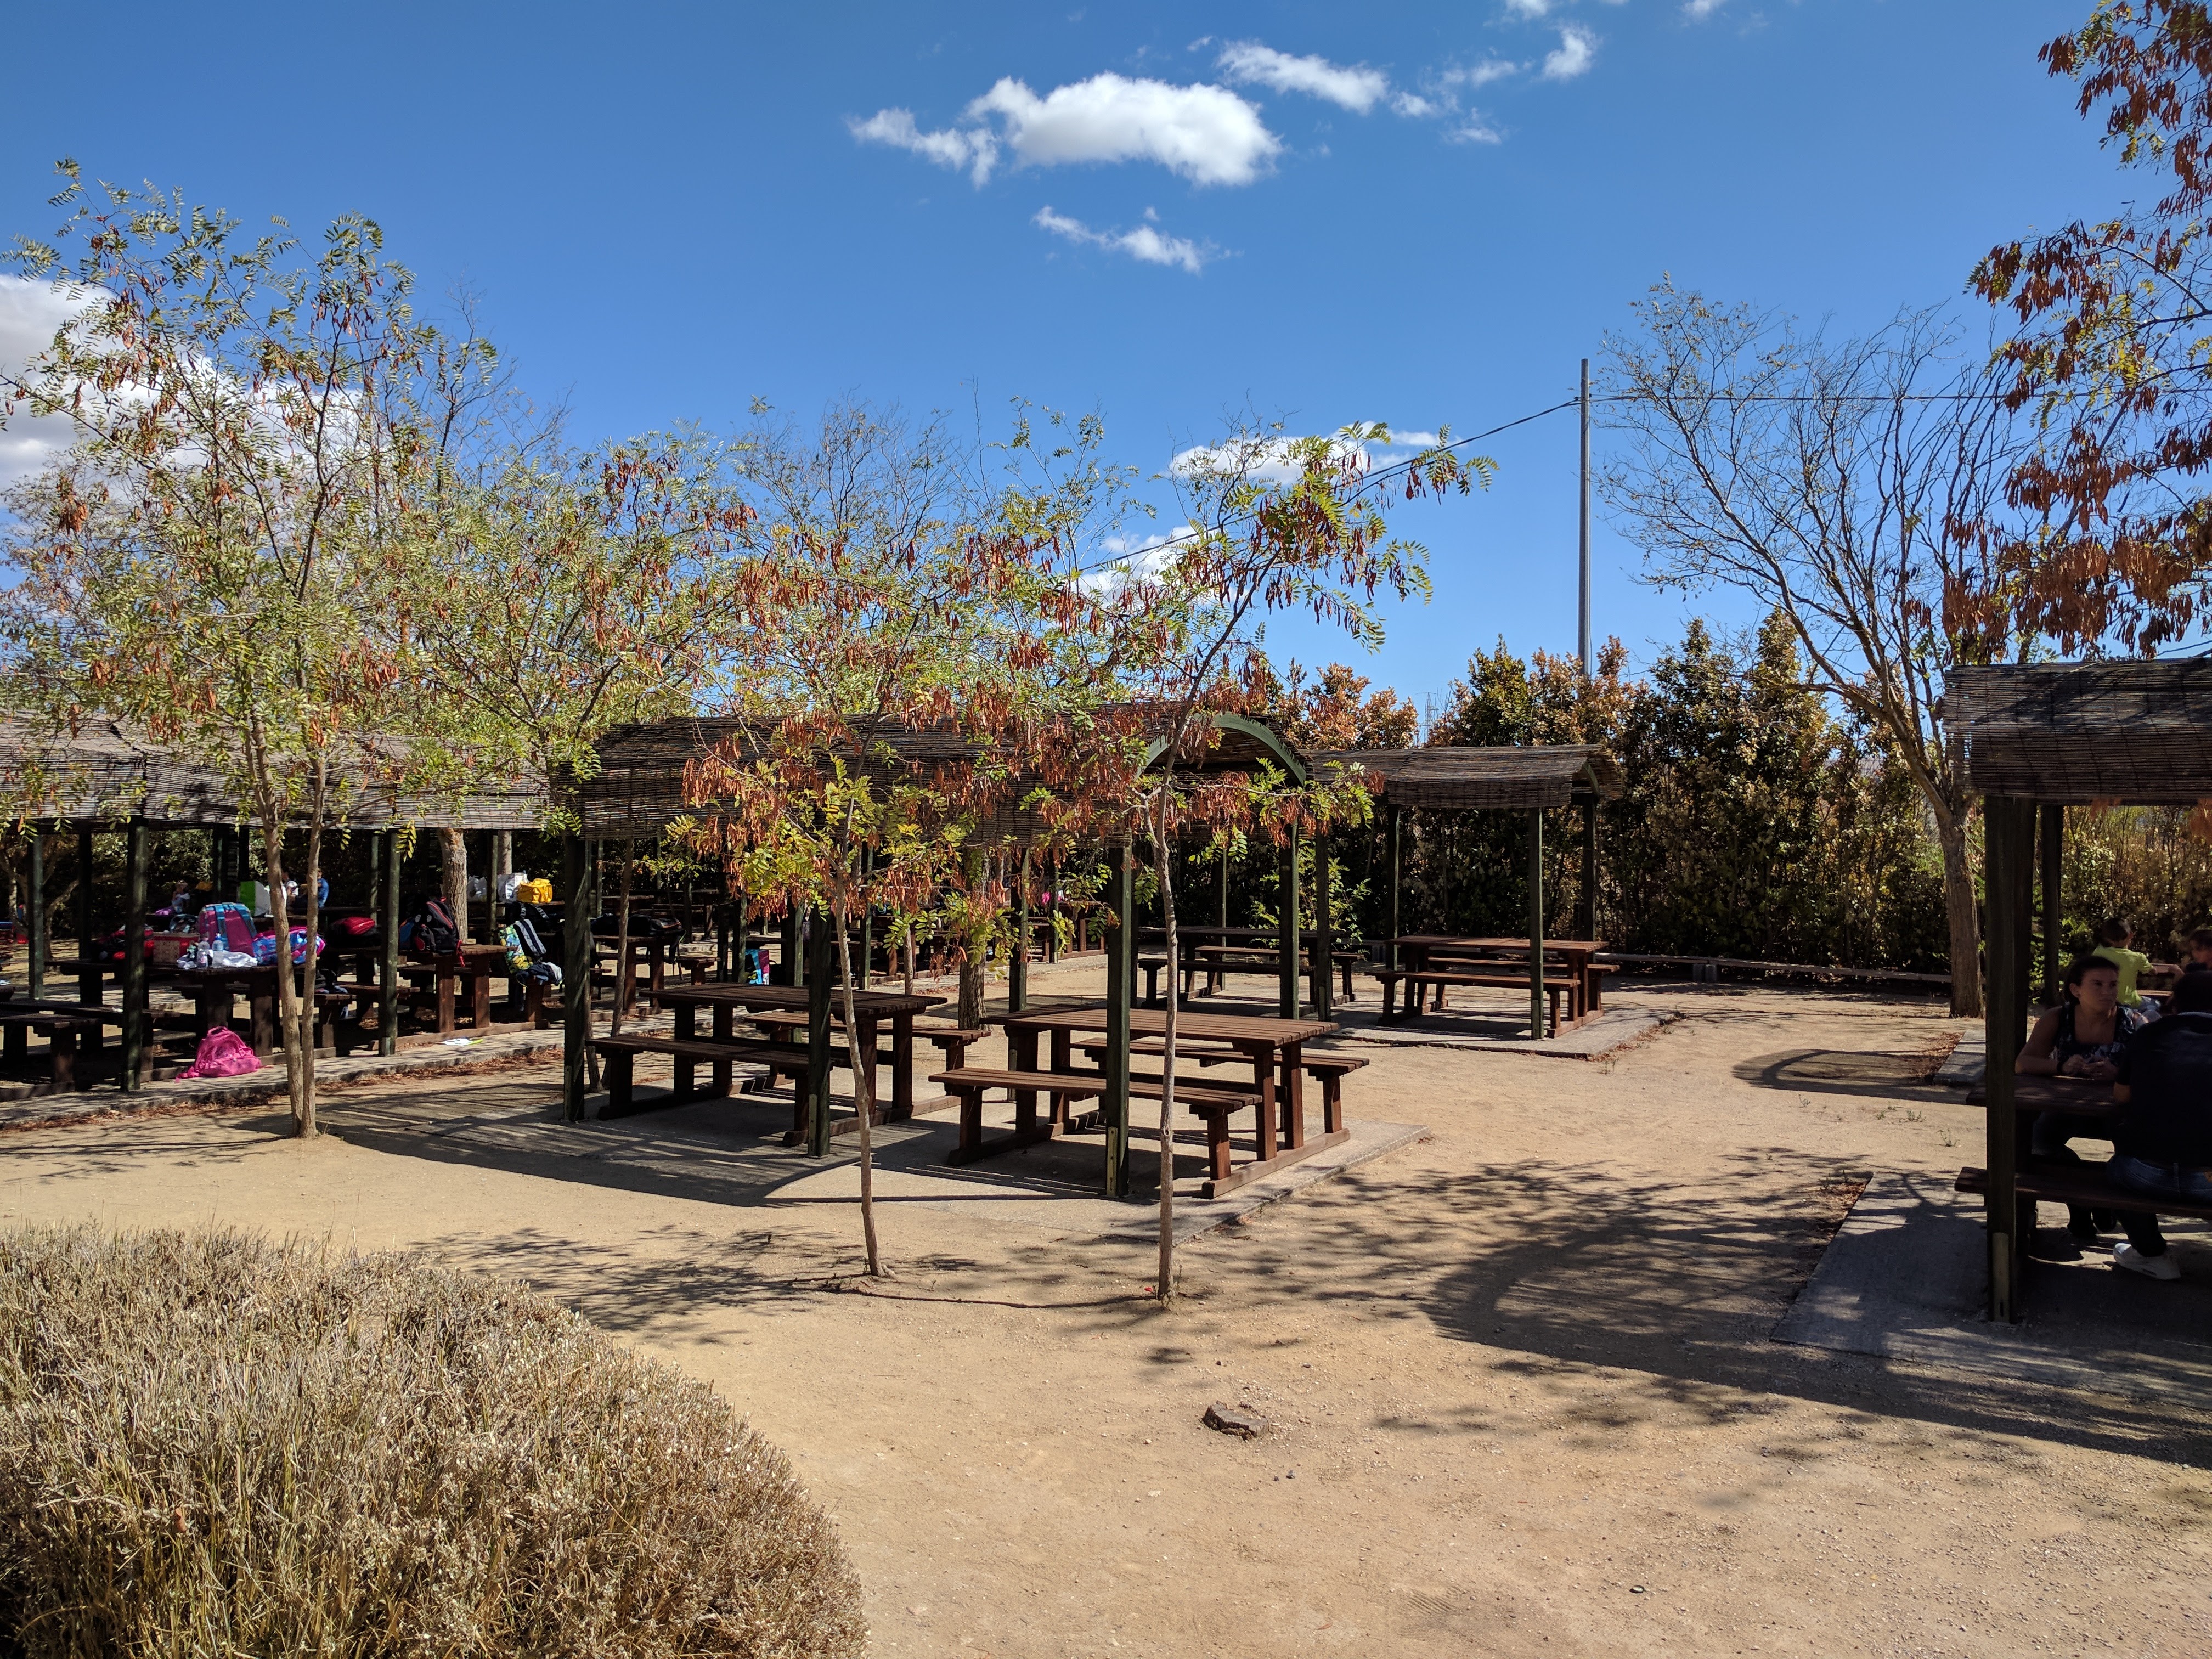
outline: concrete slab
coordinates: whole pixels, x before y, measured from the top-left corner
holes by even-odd
[[[1951,1192],[1948,1181],[1935,1175],[1882,1172],[1873,1176],[1805,1288],[1773,1330],[1773,1340],[2015,1382],[2130,1396],[2147,1395],[2202,1402],[2212,1389],[2212,1242],[2203,1225],[2171,1224],[2166,1231],[2185,1278],[2162,1284],[2114,1268],[2106,1250],[2071,1261],[2041,1260],[2031,1263],[2027,1289],[2027,1316],[2016,1327],[1993,1326],[1984,1316],[1987,1276],[1980,1201]],[[2046,1226],[2039,1244],[2051,1248],[2063,1232]]]
[[[1960,1031],[1955,1048],[1932,1075],[1931,1081],[1949,1087],[1967,1090],[1982,1080],[1986,1066],[1986,1034],[1984,1027],[1978,1023]]]

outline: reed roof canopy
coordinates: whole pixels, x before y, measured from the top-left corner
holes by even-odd
[[[1316,751],[1311,757],[1317,769],[1360,768],[1370,775],[1370,788],[1383,805],[1402,808],[1454,811],[1557,808],[1619,798],[1626,784],[1622,769],[1613,756],[1596,745],[1487,747],[1441,745],[1410,749]]]
[[[2212,799],[2212,659],[2021,665],[1955,669],[1948,678],[1942,705],[1952,763],[1967,791],[1983,795],[2063,805],[2094,803],[2183,806]]]

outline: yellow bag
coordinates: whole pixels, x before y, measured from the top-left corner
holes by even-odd
[[[519,884],[515,890],[518,902],[538,904],[547,904],[553,902],[554,896],[552,884],[549,879],[535,879]]]

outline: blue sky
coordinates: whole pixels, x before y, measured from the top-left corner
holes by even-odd
[[[2122,182],[2033,51],[2087,14],[2087,0],[1501,0],[1449,5],[1031,5],[175,7],[24,8],[9,23],[14,117],[0,145],[0,229],[47,232],[52,160],[71,153],[94,175],[156,180],[253,221],[279,212],[304,229],[348,210],[370,214],[433,293],[465,283],[532,392],[569,403],[576,436],[617,435],[685,420],[734,428],[754,395],[799,411],[851,392],[1002,429],[1011,397],[1103,416],[1117,457],[1154,471],[1243,408],[1314,431],[1361,419],[1474,432],[1557,402],[1632,301],[1658,277],[1853,327],[1958,294],[1974,259],[1995,240],[2112,206]],[[1487,495],[1401,517],[1433,550],[1434,603],[1392,616],[1389,646],[1361,668],[1417,699],[1440,695],[1476,647],[1574,648],[1575,427],[1559,415],[1484,444],[1503,469]],[[1639,662],[1679,635],[1685,605],[1638,583],[1636,555],[1599,525],[1597,631],[1620,634]],[[1277,646],[1315,663],[1348,648],[1286,623]],[[1695,607],[1741,623],[1741,606],[1720,599]]]

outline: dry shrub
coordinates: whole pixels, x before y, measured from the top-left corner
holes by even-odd
[[[231,1233],[155,1232],[114,1237],[83,1229],[0,1233],[0,1648],[33,1658],[225,1655],[848,1656],[864,1649],[859,1587],[830,1524],[799,1489],[786,1461],[701,1385],[608,1340],[583,1320],[512,1285],[429,1268],[402,1256],[343,1257]]]

